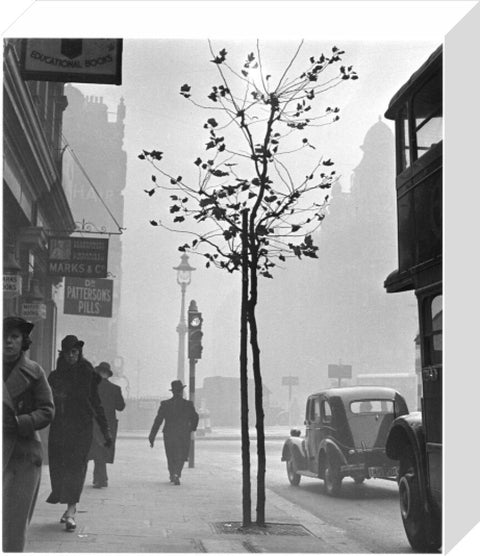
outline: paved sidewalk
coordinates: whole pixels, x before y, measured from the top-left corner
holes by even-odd
[[[353,553],[366,552],[363,548],[347,538],[342,530],[328,525],[267,489],[267,522],[273,525],[266,530],[276,534],[242,533],[224,523],[241,521],[242,512],[241,493],[241,476],[238,470],[224,469],[214,463],[199,461],[193,469],[185,468],[180,487],[169,483],[162,449],[151,450],[143,439],[121,439],[117,441],[116,463],[109,467],[110,487],[102,489],[93,489],[91,485],[92,467],[90,462],[85,488],[77,511],[77,530],[69,534],[58,521],[66,506],[46,504],[45,500],[49,492],[48,468],[44,467],[38,502],[30,528],[26,552],[95,553],[140,553],[144,552],[173,553],[211,552],[216,553],[266,552],[271,553]],[[255,501],[255,489],[252,484],[252,497]],[[275,524],[289,524],[284,527]]]

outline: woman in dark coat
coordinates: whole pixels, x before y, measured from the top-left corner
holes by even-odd
[[[27,358],[25,354],[31,344],[29,335],[34,325],[19,317],[8,317],[3,320],[3,500],[3,552],[23,552],[25,543],[27,525],[33,513],[41,477],[42,449],[40,438],[37,431],[47,426],[53,420],[54,410],[52,394],[44,371],[39,364]]]
[[[75,519],[76,507],[83,489],[88,461],[88,454],[92,439],[93,419],[97,421],[105,439],[105,445],[111,445],[112,440],[103,408],[100,401],[97,388],[98,376],[89,362],[83,358],[82,349],[84,342],[72,335],[68,335],[62,341],[60,354],[57,361],[57,368],[49,375],[49,382],[53,392],[56,411],[55,418],[50,428],[49,441],[49,465],[52,491],[46,502],[67,504],[67,509],[60,521],[66,524],[67,531],[73,531],[76,527]]]

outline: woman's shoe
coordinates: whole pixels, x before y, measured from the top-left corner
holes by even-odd
[[[75,530],[76,528],[76,523],[73,517],[72,516],[68,516],[65,520],[66,530],[70,532]]]
[[[66,510],[60,519],[60,523],[64,523],[66,522],[67,514],[67,513]]]

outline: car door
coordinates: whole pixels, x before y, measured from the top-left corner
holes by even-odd
[[[315,471],[317,468],[318,447],[321,439],[321,428],[322,428],[320,412],[320,396],[314,396],[309,399],[307,418],[307,442],[306,447],[308,458],[308,467],[310,471]]]

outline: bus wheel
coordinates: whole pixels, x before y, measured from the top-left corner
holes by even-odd
[[[324,476],[324,484],[326,493],[330,496],[337,496],[341,490],[342,478],[339,468],[335,461],[333,460],[332,456],[327,454],[326,459],[325,469]]]
[[[294,486],[298,486],[300,482],[301,476],[296,472],[296,468],[293,455],[290,451],[288,458],[286,462],[286,466],[287,474],[290,484]]]
[[[398,483],[401,515],[405,531],[410,544],[413,549],[419,552],[437,550],[441,545],[441,527],[435,519],[426,511],[420,488],[418,471],[414,456],[409,449],[401,462],[399,479]]]

